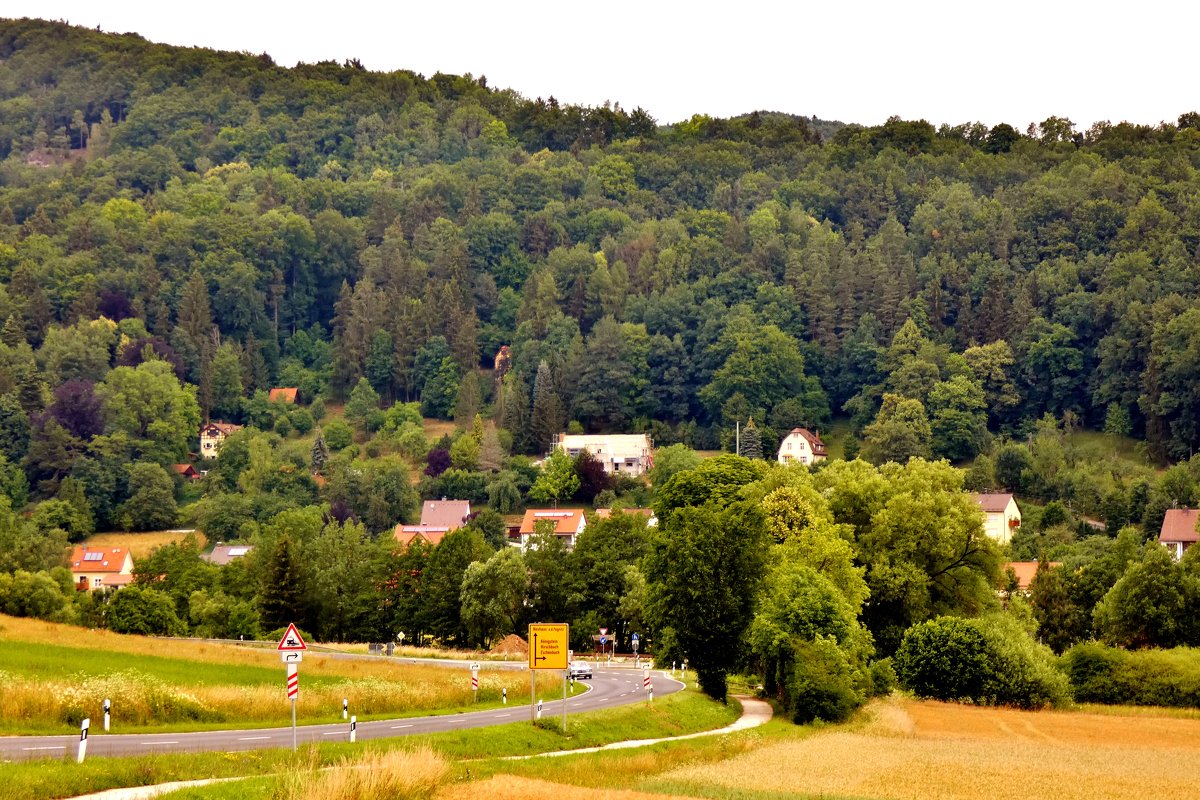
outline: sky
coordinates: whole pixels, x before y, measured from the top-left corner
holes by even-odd
[[[133,0],[0,0],[0,16],[55,19],[117,33],[135,32],[155,42],[270,54],[278,65],[357,58],[368,69],[484,75],[492,88],[510,88],[529,98],[554,96],[561,102],[595,106],[611,100],[629,111],[640,106],[660,123],[678,122],[699,113],[722,118],[763,109],[869,125],[897,116],[939,123],[1006,122],[1021,129],[1052,116],[1070,118],[1080,131],[1101,120],[1156,124],[1200,108],[1193,52],[1200,6],[1182,0],[1137,2],[1034,0],[983,3],[970,0],[844,0],[840,2],[738,0],[726,2],[660,0],[457,2],[325,2],[261,0],[207,0],[197,3]]]

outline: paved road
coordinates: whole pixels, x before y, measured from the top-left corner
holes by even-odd
[[[145,734],[105,734],[99,731],[98,720],[93,719],[87,752],[88,757],[173,752],[238,751],[292,746],[292,727],[187,733]],[[530,720],[530,706],[514,704],[505,707],[470,713],[386,720],[357,723],[357,740],[382,738],[456,730]],[[644,701],[643,678],[640,670],[614,668],[596,671],[588,692],[567,698],[567,714],[571,714]],[[77,751],[79,735],[0,737],[0,761],[20,761],[41,758],[74,758]],[[349,723],[302,725],[295,730],[297,743],[349,741]],[[662,671],[651,671],[654,694],[660,696],[679,691],[683,685]],[[543,699],[543,717],[562,716],[562,701],[560,693],[557,700]]]

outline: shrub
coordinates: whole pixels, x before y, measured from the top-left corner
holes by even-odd
[[[1063,704],[1069,700],[1069,687],[1065,676],[1056,669],[1053,655],[1049,649],[1033,640],[1016,621],[1000,614],[972,620],[949,617],[940,617],[912,627],[906,634],[896,655],[894,665],[901,684],[918,696],[942,700],[954,700],[1032,708]]]
[[[1094,643],[1073,646],[1061,659],[1077,701],[1110,704],[1123,704],[1186,707],[1200,707],[1200,650],[1189,648],[1158,650],[1127,651]]]
[[[339,451],[349,446],[353,440],[353,432],[349,425],[342,421],[335,419],[326,424],[323,429],[324,437],[328,446],[331,451]]]
[[[865,699],[859,685],[858,677],[846,654],[831,637],[818,636],[814,641],[797,641],[791,676],[787,684],[796,724],[805,724],[817,719],[833,722],[845,720]]]

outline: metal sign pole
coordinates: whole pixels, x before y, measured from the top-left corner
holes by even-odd
[[[536,672],[534,669],[530,669],[531,686],[530,697],[531,723],[536,723],[536,713],[535,704],[536,700],[535,695],[536,689],[535,685],[536,677]]]
[[[566,734],[567,730],[567,671],[563,671],[563,690],[562,713],[562,725],[563,733]]]

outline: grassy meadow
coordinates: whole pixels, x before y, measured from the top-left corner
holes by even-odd
[[[249,727],[284,724],[287,707],[284,691],[285,670],[276,651],[194,641],[158,639],[87,630],[31,619],[0,616],[0,733],[64,733],[74,730],[80,719],[97,714],[105,697],[112,700],[117,731],[210,729],[234,725]],[[504,689],[515,702],[528,694],[528,675],[522,670],[480,670],[479,703],[473,703],[468,671],[378,659],[351,659],[308,653],[300,669],[301,693],[297,716],[306,723],[339,721],[344,697],[360,719],[445,713],[498,706]],[[540,675],[539,691],[553,697],[560,686],[558,679]]]
[[[190,534],[185,532],[175,531],[160,531],[156,532],[109,532],[93,534],[84,542],[90,547],[126,547],[135,559],[147,558],[154,550],[166,545],[180,543]],[[201,532],[197,531],[192,534],[197,540],[202,548],[207,545],[207,540]]]

